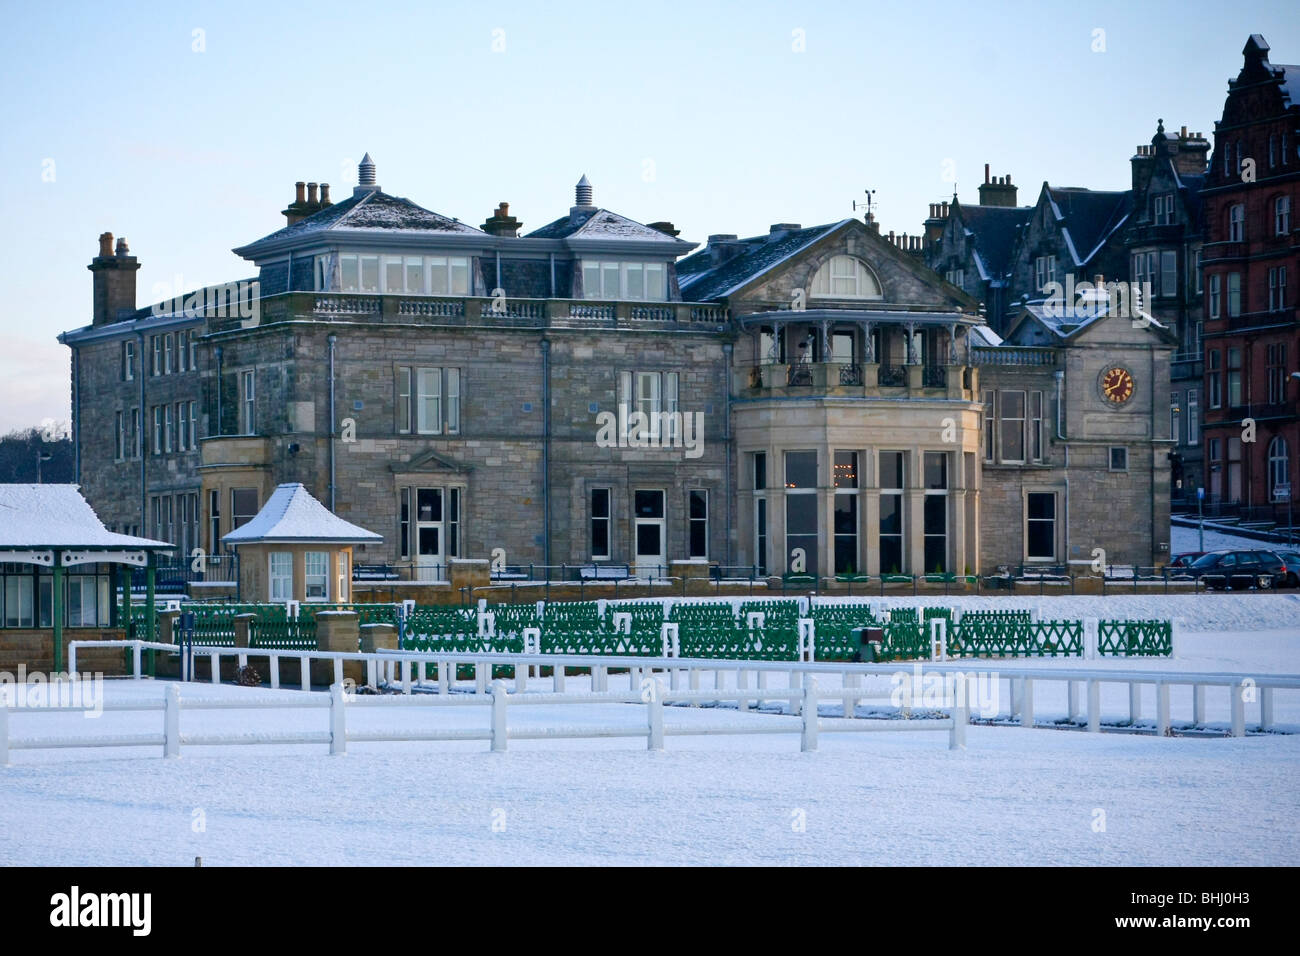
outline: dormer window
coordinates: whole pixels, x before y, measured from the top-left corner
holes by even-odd
[[[589,299],[667,301],[667,276],[664,262],[601,261],[583,260],[583,297]]]
[[[852,256],[841,255],[833,257],[819,268],[813,279],[811,297],[845,299],[882,299],[880,286],[871,270],[860,260]]]
[[[1153,197],[1153,216],[1155,224],[1159,226],[1174,224],[1174,197],[1172,193],[1164,193]]]
[[[377,294],[440,295],[470,295],[470,261],[468,257],[444,256],[384,255],[342,253],[317,256],[315,272],[316,291]]]

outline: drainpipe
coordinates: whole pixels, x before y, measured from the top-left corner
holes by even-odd
[[[328,347],[329,379],[329,419],[330,425],[329,450],[329,483],[328,490],[329,508],[330,512],[335,512],[335,484],[336,480],[335,437],[336,428],[335,415],[335,365],[337,336],[332,333],[327,337]]]
[[[213,433],[218,436],[224,435],[222,420],[222,389],[223,347],[219,345],[215,347],[216,371],[216,383],[215,387],[216,397],[216,427]],[[143,400],[143,382],[142,384],[142,402]]]
[[[147,528],[147,510],[146,506],[147,492],[146,474],[147,444],[145,440],[147,419],[144,352],[145,346],[145,336],[143,332],[137,332],[138,341],[136,371],[139,381],[139,420],[137,436],[140,453],[140,525],[141,537],[149,537],[145,532]]]
[[[733,529],[733,494],[732,451],[730,427],[730,412],[731,404],[730,381],[733,346],[730,342],[723,344],[724,366],[724,407],[723,438],[726,455],[725,470],[726,553],[728,566],[734,566]]]
[[[72,404],[74,455],[74,468],[75,480],[79,485],[81,481],[80,415],[79,401],[80,397],[80,384],[79,349],[75,344],[72,348],[72,383],[73,387]],[[39,480],[39,460],[38,462],[38,482]]]
[[[1062,422],[1065,373],[1064,369],[1057,369],[1055,373],[1057,414],[1056,437],[1063,445],[1063,474],[1065,487],[1064,506],[1064,553],[1066,564],[1068,569],[1070,558],[1070,490],[1068,473],[1069,461],[1069,449]]]
[[[1155,444],[1157,424],[1156,415],[1156,399],[1154,387],[1155,377],[1154,348],[1148,346],[1149,362],[1149,370],[1148,381],[1152,382],[1150,407],[1151,411],[1151,449],[1152,459],[1149,478],[1150,526],[1150,557],[1154,565],[1157,554],[1155,537],[1156,527],[1155,487],[1156,461],[1159,445]]]
[[[540,342],[542,362],[543,432],[542,486],[543,508],[543,544],[544,548],[543,563],[549,568],[551,561],[550,510],[550,451],[551,435],[549,370],[550,364],[549,355],[551,343],[547,338]]]

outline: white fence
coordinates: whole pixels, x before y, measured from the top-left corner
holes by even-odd
[[[105,712],[163,710],[162,733],[52,738],[9,738],[9,706],[0,707],[0,764],[7,763],[10,750],[67,747],[162,746],[166,756],[178,755],[181,745],[262,744],[328,744],[332,753],[345,753],[348,741],[488,740],[493,750],[504,750],[509,739],[645,737],[649,749],[661,749],[665,735],[799,733],[803,750],[815,750],[819,732],[948,731],[950,748],[964,748],[970,698],[958,699],[943,719],[820,719],[818,704],[828,700],[841,701],[843,718],[854,718],[858,702],[887,699],[862,687],[863,678],[911,673],[918,682],[928,676],[970,675],[970,668],[956,663],[852,664],[732,661],[578,655],[460,654],[402,651],[360,653],[205,647],[194,651],[212,660],[212,682],[219,682],[221,657],[273,659],[271,687],[278,687],[278,658],[299,659],[304,689],[310,687],[309,667],[311,660],[330,660],[334,677],[330,694],[202,701],[181,695],[182,684],[171,684],[163,700],[102,703]],[[1140,721],[1143,686],[1154,687],[1156,730],[1163,735],[1171,728],[1170,688],[1183,685],[1192,688],[1191,724],[1204,725],[1207,689],[1220,689],[1228,693],[1231,735],[1245,736],[1247,704],[1258,702],[1259,729],[1273,730],[1275,692],[1300,689],[1300,676],[1109,669],[1037,665],[991,675],[1008,702],[1006,718],[1034,727],[1036,685],[1056,680],[1066,682],[1069,719],[1085,714],[1089,732],[1102,728],[1101,685],[1111,682],[1128,685],[1128,724]],[[179,714],[181,710],[317,708],[330,710],[328,730],[235,734],[181,734]],[[483,730],[347,731],[349,707],[490,707],[489,725]],[[506,716],[511,705],[636,703],[646,707],[644,725],[510,730]],[[664,728],[663,705],[734,702],[742,711],[769,701],[788,702],[790,714],[768,714],[761,720],[716,726],[691,723]],[[184,653],[177,645],[124,640],[70,642],[69,665],[74,672],[79,647],[131,647],[134,677],[140,679],[142,650]],[[343,678],[344,661],[364,661],[368,684],[401,687],[401,695],[355,695],[346,691]],[[566,693],[567,670],[578,668],[591,673],[591,691],[575,694]],[[474,693],[450,693],[458,667],[473,667]],[[531,692],[527,681],[544,667],[552,668],[550,693]],[[509,694],[505,681],[490,681],[492,667],[513,666],[516,692]],[[842,688],[818,688],[818,676],[841,675]],[[35,707],[26,713],[85,711],[87,707]],[[610,679],[627,676],[627,692],[610,691]],[[785,675],[784,686],[768,683],[774,675]]]
[[[659,679],[647,679],[639,693],[510,694],[504,681],[494,681],[487,695],[357,695],[346,692],[341,682],[333,685],[328,696],[308,695],[279,698],[185,699],[178,683],[169,684],[163,699],[101,704],[104,712],[163,712],[160,733],[11,738],[8,727],[9,707],[0,707],[0,766],[8,766],[11,750],[161,746],[165,757],[179,757],[182,746],[327,744],[332,755],[346,754],[348,742],[489,741],[491,751],[506,751],[509,739],[575,739],[645,737],[648,750],[663,750],[666,735],[705,735],[799,734],[802,752],[816,750],[821,732],[948,731],[950,749],[965,749],[968,708],[959,705],[948,718],[911,721],[822,721],[817,706],[824,699],[843,698],[849,690],[820,690],[812,678],[800,690],[779,695],[801,701],[801,714],[796,718],[784,716],[738,724],[665,726],[664,705],[704,699],[737,699],[744,691],[697,693],[668,691]],[[311,731],[259,731],[255,733],[184,733],[181,729],[181,711],[232,710],[328,709],[328,729]],[[489,707],[489,723],[485,729],[348,730],[348,711],[354,707]],[[523,705],[589,704],[644,704],[646,716],[640,727],[618,724],[572,728],[509,728],[508,708]],[[35,714],[90,712],[91,706],[47,706],[26,711]]]

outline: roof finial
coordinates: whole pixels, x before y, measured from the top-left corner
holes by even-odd
[[[593,190],[591,184],[584,173],[576,185],[575,192],[575,205],[589,207],[593,205]]]
[[[1164,132],[1163,119],[1159,117],[1158,121],[1158,125],[1157,134],[1163,134]]]
[[[359,165],[359,185],[366,186],[372,186],[376,185],[376,167],[374,162],[367,151]]]

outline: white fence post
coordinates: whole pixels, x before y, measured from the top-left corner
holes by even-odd
[[[10,765],[9,756],[9,702],[3,693],[0,693],[0,767],[6,767]]]
[[[1170,727],[1170,686],[1162,681],[1156,683],[1156,706],[1157,734],[1162,737],[1168,734]]]
[[[1204,684],[1195,684],[1193,687],[1193,725],[1200,726],[1205,723],[1205,710],[1206,688]]]
[[[311,688],[310,671],[310,662],[308,656],[303,656],[299,658],[300,664],[300,671],[301,689],[308,692]]]
[[[272,652],[269,656],[270,683],[271,689],[279,689],[279,655]]]
[[[68,672],[74,676],[77,672],[77,649],[76,642],[70,642],[68,652]]]
[[[816,751],[818,742],[818,709],[817,686],[816,678],[811,674],[807,674],[803,689],[802,700],[802,721],[801,752]]]
[[[504,752],[507,748],[508,733],[507,720],[507,710],[508,702],[505,681],[497,680],[492,683],[491,752]]]
[[[1182,656],[1181,651],[1183,642],[1184,628],[1184,621],[1180,618],[1171,619],[1171,658],[1178,658]]]
[[[949,750],[966,749],[966,731],[969,719],[969,713],[968,704],[963,693],[961,701],[955,702],[952,719],[953,723],[950,731]]]
[[[1084,623],[1084,658],[1090,660],[1098,658],[1099,632],[1099,618],[1085,618]]]
[[[216,684],[220,684],[220,657],[218,653],[213,652],[209,654],[211,676],[211,683]]]
[[[564,693],[565,689],[566,667],[562,664],[558,663],[553,666],[553,692],[559,694]]]
[[[340,680],[330,687],[330,755],[346,755],[346,731],[345,700],[343,686]]]
[[[437,671],[438,692],[441,696],[449,694],[451,679],[451,669],[456,666],[447,660],[436,661]]]
[[[1236,737],[1245,737],[1245,708],[1244,695],[1245,683],[1234,683],[1229,686],[1231,707],[1231,736]]]
[[[665,622],[661,628],[662,657],[680,657],[679,623]]]
[[[946,633],[947,629],[947,622],[942,618],[933,618],[930,622],[931,660],[947,661]]]
[[[797,626],[798,630],[798,648],[800,661],[812,662],[815,657],[815,626],[812,619],[804,618],[798,620]]]
[[[1071,722],[1079,715],[1079,689],[1078,682],[1070,680],[1066,682],[1067,684],[1067,717]]]
[[[341,685],[343,681],[343,662],[341,658],[335,658],[333,662],[334,683]]]
[[[1087,706],[1088,716],[1088,732],[1100,732],[1100,681],[1091,678],[1087,683],[1088,702]]]
[[[528,682],[528,670],[527,666],[516,663],[514,667],[515,687],[516,693],[526,693]]]
[[[662,751],[664,747],[663,708],[663,700],[664,686],[660,680],[653,678],[650,683],[650,697],[647,702],[648,712],[647,716],[648,726],[647,749],[651,751]]]
[[[476,687],[475,693],[481,695],[488,693],[488,685],[491,668],[490,664],[479,661],[473,663]]]
[[[141,642],[137,641],[133,646],[132,660],[133,668],[133,679],[140,680],[142,676],[141,671],[141,652],[142,654]]]
[[[1141,718],[1141,684],[1136,681],[1129,681],[1129,701],[1130,725],[1135,726]]]
[[[1259,689],[1260,695],[1260,700],[1261,720],[1260,727],[1262,731],[1267,731],[1272,730],[1274,722],[1273,687],[1263,687]]]
[[[612,630],[616,633],[621,633],[630,636],[632,624],[632,613],[624,611],[614,611],[611,616]]]
[[[1021,683],[1021,726],[1033,728],[1035,722],[1034,705],[1034,682],[1032,678],[1022,678]]]
[[[495,612],[483,611],[478,615],[477,628],[477,634],[479,638],[490,638],[495,636]]]
[[[180,754],[180,692],[178,684],[170,684],[165,695],[164,718],[164,758],[178,758]]]

